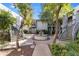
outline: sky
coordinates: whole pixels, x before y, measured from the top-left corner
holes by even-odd
[[[31,4],[33,11],[33,19],[39,19],[40,11],[41,13],[42,9],[41,3],[33,3]],[[18,14],[19,14],[18,10],[12,6],[12,3],[1,3],[10,9]],[[79,3],[71,3],[71,6],[74,8],[79,5]]]

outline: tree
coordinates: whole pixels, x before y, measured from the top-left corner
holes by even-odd
[[[52,16],[54,18],[53,21],[54,19],[56,23],[55,24],[55,33],[53,41],[53,43],[55,43],[58,35],[59,29],[58,31],[59,27],[59,18],[63,16],[65,14],[71,10],[72,10],[71,5],[67,3],[54,3],[50,4],[44,4],[43,9],[44,7],[44,11],[49,11],[53,13]]]
[[[32,17],[32,9],[30,9],[29,11],[28,9],[26,20],[24,20],[24,25],[27,25],[29,29],[32,25],[33,20]]]
[[[18,9],[20,14],[23,18],[22,25],[21,27],[23,27],[23,25],[27,25],[29,27],[31,24],[32,26],[32,11],[31,4],[25,3],[15,3],[14,6]]]
[[[1,37],[1,41],[5,42],[4,41],[4,36],[5,32],[9,30],[11,25],[15,22],[15,18],[13,17],[12,17],[11,13],[8,12],[3,10],[0,10],[0,28],[1,34],[0,32],[2,39]]]
[[[21,22],[21,27],[22,29],[25,24],[25,21],[27,21],[27,16],[29,13],[31,9],[32,11],[31,6],[31,5],[27,3],[15,3],[14,5],[18,10],[23,19],[22,24]],[[19,46],[18,37],[16,41],[17,47],[18,49]],[[19,35],[16,36],[19,37]],[[23,30],[22,31],[23,33]]]
[[[22,27],[24,25],[24,21],[27,20],[27,15],[31,12],[32,8],[31,10],[31,4],[25,3],[15,3],[14,5],[19,11],[19,12],[23,19],[22,23]]]
[[[43,22],[47,22],[48,26],[48,32],[52,34],[52,29],[53,23],[52,19],[53,21],[52,13],[48,11],[42,11],[40,15],[41,21]],[[49,31],[49,25],[51,27]],[[51,30],[51,31],[50,32],[50,30]]]

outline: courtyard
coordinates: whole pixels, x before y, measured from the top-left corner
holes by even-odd
[[[79,56],[79,4],[75,3],[54,3],[48,4],[50,3],[43,4],[39,3],[35,4],[37,3],[30,4],[24,3],[13,3],[15,4],[7,3],[3,3],[1,4],[0,2],[0,56]],[[12,6],[14,7],[11,7]]]

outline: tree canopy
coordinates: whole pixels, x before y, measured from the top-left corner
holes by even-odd
[[[10,25],[11,25],[15,22],[15,18],[13,17],[12,17],[11,13],[8,12],[3,10],[0,10],[0,30],[4,30],[9,29]]]
[[[56,14],[59,15],[58,18],[60,18],[63,17],[64,14],[66,14],[74,9],[71,7],[71,4],[68,4],[68,3],[48,3],[48,4],[43,4],[43,12],[46,12],[41,14],[43,14],[43,18],[45,15],[48,15],[48,16],[45,17],[49,17],[49,14],[52,14],[50,15],[53,20],[56,20],[55,18],[56,18]],[[47,12],[49,12],[47,13]],[[48,13],[50,13],[48,14]],[[46,13],[46,14],[45,14]]]
[[[64,17],[62,16],[65,15],[69,12],[72,11],[73,7],[72,9],[71,4],[65,3],[47,3],[49,4],[45,3],[47,4],[43,4],[43,12],[46,12],[41,15],[46,16],[43,18],[47,17],[46,18],[49,18],[50,14],[51,14],[52,21],[56,21],[55,22],[55,35],[53,41],[54,39],[53,43],[55,43],[58,35],[60,25],[59,27],[59,18],[60,18]],[[47,20],[51,21],[50,19]],[[47,12],[48,10],[48,14]],[[48,15],[49,16],[47,16],[47,15]]]
[[[31,25],[32,21],[32,11],[31,4],[27,3],[16,3],[13,5],[17,8],[18,8],[20,14],[23,18],[23,20],[22,24],[27,25],[29,25],[27,26]]]

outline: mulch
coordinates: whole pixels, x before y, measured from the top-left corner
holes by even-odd
[[[32,56],[34,49],[35,48],[30,48],[30,45],[26,45],[28,46],[24,46],[20,47],[21,51],[17,51],[17,49],[12,49],[14,50],[10,52],[7,56],[22,56],[20,55],[25,56]],[[5,50],[4,49],[4,51],[5,51]]]

